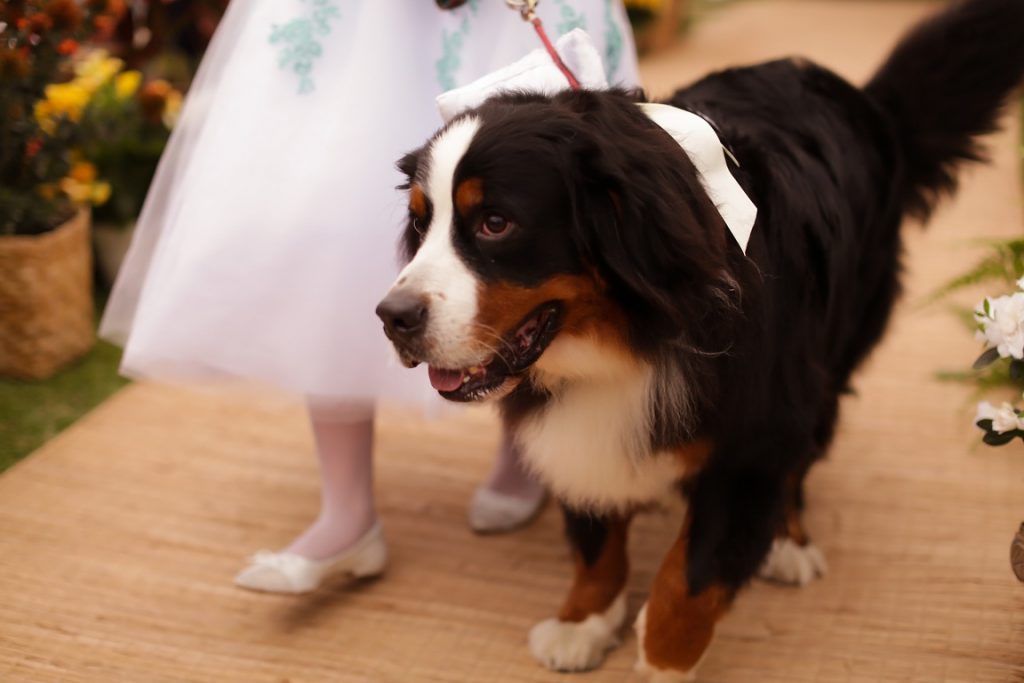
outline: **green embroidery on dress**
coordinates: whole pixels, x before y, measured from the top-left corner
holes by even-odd
[[[620,27],[616,20],[613,9],[613,0],[605,0],[605,20],[606,24],[605,37],[605,65],[607,69],[607,78],[609,83],[613,82],[613,76],[617,71],[621,61],[623,46],[623,35]]]
[[[311,11],[307,16],[296,18],[283,25],[273,24],[269,41],[273,45],[282,45],[279,61],[280,68],[291,69],[299,78],[299,93],[304,94],[314,90],[314,82],[312,76],[314,61],[322,55],[323,49],[319,39],[328,35],[331,29],[330,22],[340,16],[339,8],[333,0],[302,0],[309,6]]]
[[[443,90],[450,90],[458,86],[456,74],[461,64],[461,55],[468,35],[470,31],[470,15],[475,16],[479,7],[479,0],[469,0],[465,6],[451,11],[455,13],[463,13],[462,21],[456,32],[442,31],[442,54],[435,64],[437,81]]]
[[[554,4],[560,9],[561,21],[555,26],[559,35],[563,35],[577,28],[586,29],[586,18],[567,4],[566,0],[555,0]]]

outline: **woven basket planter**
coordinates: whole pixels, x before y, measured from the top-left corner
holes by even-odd
[[[89,234],[89,212],[82,211],[53,231],[37,236],[0,236],[0,375],[24,379],[42,379],[48,377],[89,350],[95,344],[91,246]]]

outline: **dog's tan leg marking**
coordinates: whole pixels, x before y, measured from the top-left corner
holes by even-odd
[[[687,580],[687,554],[690,520],[688,515],[679,537],[665,558],[657,574],[647,603],[638,616],[636,625],[639,654],[637,669],[651,673],[652,680],[665,683],[691,680],[695,669],[712,640],[716,623],[724,615],[732,601],[733,591],[721,584],[712,584],[699,593],[691,596]]]
[[[598,558],[588,566],[579,551],[575,552],[575,574],[573,584],[557,617],[538,623],[529,634],[530,652],[548,668],[561,671],[578,671],[596,668],[603,660],[606,652],[619,644],[618,632],[625,620],[626,612],[624,589],[628,575],[627,534],[630,520],[628,516],[610,519],[607,535]]]
[[[615,518],[609,525],[608,534],[598,559],[588,567],[579,551],[574,552],[575,573],[573,584],[558,614],[559,621],[580,622],[593,614],[605,612],[622,592],[628,576],[627,536],[629,523],[629,517]]]

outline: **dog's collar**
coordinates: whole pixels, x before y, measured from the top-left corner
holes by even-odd
[[[669,105],[653,103],[640,103],[641,110],[655,123],[669,133],[682,148],[698,171],[702,185],[745,254],[758,210],[729,170],[726,154],[739,166],[731,151],[726,149],[712,124],[703,116]]]

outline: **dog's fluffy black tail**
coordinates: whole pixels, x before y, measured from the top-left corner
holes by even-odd
[[[1024,0],[960,0],[947,9],[916,27],[900,43],[864,89],[892,117],[905,157],[903,204],[906,213],[925,219],[939,196],[956,188],[956,165],[963,160],[980,160],[985,156],[975,137],[994,130],[1003,103],[1024,78]]]

